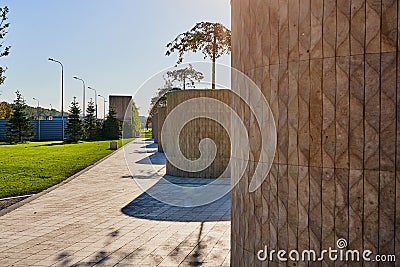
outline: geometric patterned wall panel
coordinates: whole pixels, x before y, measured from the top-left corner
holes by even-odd
[[[269,103],[276,122],[278,139],[274,163],[262,186],[251,194],[247,188],[251,175],[242,179],[232,192],[232,241],[231,266],[267,266],[268,262],[258,262],[256,253],[266,245],[272,250],[309,249],[319,250],[335,246],[338,239],[347,239],[348,249],[369,249],[375,254],[400,254],[400,113],[399,22],[399,1],[393,0],[231,0],[232,16],[232,66],[249,76],[261,89]],[[304,265],[288,261],[280,264],[291,266]],[[332,262],[323,262],[323,266],[332,266]],[[354,262],[350,266],[362,266]]]

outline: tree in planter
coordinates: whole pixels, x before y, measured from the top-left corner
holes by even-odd
[[[229,54],[231,50],[231,31],[220,23],[200,22],[195,25],[190,31],[178,35],[171,43],[167,44],[167,49],[166,56],[170,55],[176,51],[180,54],[177,63],[178,64],[182,63],[184,54],[188,51],[196,52],[200,51],[204,54],[204,58],[210,58],[212,61],[212,89],[215,89],[215,75],[216,65],[215,67],[216,60],[225,54]]]
[[[173,86],[173,82],[165,76],[164,77],[165,83],[162,88],[158,88],[158,90],[156,94],[157,95],[152,98],[151,99],[151,106],[153,106],[158,102],[163,101],[159,99],[163,97],[169,91],[174,88]]]
[[[4,38],[7,33],[7,29],[9,28],[9,23],[6,23],[7,19],[7,15],[9,11],[8,7],[6,6],[4,7],[0,7],[0,40]],[[10,51],[10,46],[6,46],[3,50],[3,42],[0,42],[0,57],[8,56]],[[3,84],[5,79],[4,73],[7,69],[1,66],[0,67],[0,84]]]
[[[183,90],[185,90],[187,85],[189,87],[194,87],[195,80],[199,82],[204,78],[203,73],[199,72],[194,69],[193,68],[191,64],[189,64],[189,66],[185,68],[176,70],[170,71],[167,72],[167,77],[173,82],[177,81],[178,82],[182,85]]]
[[[103,124],[103,138],[110,140],[115,140],[119,139],[120,133],[120,124],[116,117],[116,113],[114,109],[112,108],[110,108],[109,112]]]
[[[6,138],[12,143],[25,142],[30,140],[33,138],[34,134],[33,126],[26,112],[27,107],[24,99],[19,91],[16,91],[16,96],[18,97],[14,101],[14,105],[12,105],[12,113],[9,119],[9,123],[6,125],[7,129]]]
[[[86,111],[86,115],[84,119],[84,126],[87,140],[94,140],[98,138],[98,131],[97,120],[95,116],[95,107],[92,98],[91,98],[88,104]]]
[[[164,78],[166,81],[166,85],[165,83],[164,87],[158,89],[157,96],[156,96],[151,99],[151,108],[149,111],[149,115],[145,123],[146,128],[148,128],[148,126],[151,122],[152,117],[157,113],[158,109],[158,107],[165,107],[167,102],[167,94],[170,92],[182,90],[183,89],[178,88],[174,88],[172,82],[169,80]]]
[[[84,135],[84,130],[80,116],[81,110],[79,107],[77,100],[76,102],[76,98],[75,96],[73,102],[71,102],[71,106],[69,111],[70,115],[68,117],[68,124],[66,130],[66,132],[68,136],[68,140],[72,142],[76,142],[82,139]]]

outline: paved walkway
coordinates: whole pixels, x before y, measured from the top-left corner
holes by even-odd
[[[125,163],[124,151],[120,150],[99,164],[69,182],[9,213],[0,218],[0,266],[153,266],[229,266],[230,228],[230,204],[229,195],[208,205],[192,208],[184,208],[168,205],[154,199],[140,189],[132,177],[139,176],[143,179],[146,175],[151,176],[150,165],[146,164],[146,157],[161,159],[149,143],[145,151],[142,138],[127,145],[138,160],[131,175]],[[157,171],[162,172],[165,165],[159,162]],[[184,183],[190,183],[189,179]]]

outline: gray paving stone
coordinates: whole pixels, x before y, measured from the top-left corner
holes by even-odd
[[[192,266],[200,263],[204,266],[229,266],[230,226],[230,201],[229,194],[214,202],[201,207],[176,207],[158,201],[142,190],[134,180],[147,178],[156,171],[162,173],[162,165],[157,165],[158,169],[154,170],[153,166],[144,164],[146,157],[156,153],[152,158],[163,157],[153,149],[144,149],[145,140],[141,139],[128,144],[129,151],[135,151],[135,159],[140,162],[132,173],[127,169],[123,150],[118,151],[107,159],[67,183],[0,217],[0,266],[147,266]],[[167,177],[167,181],[180,185],[200,186],[211,182],[209,179],[188,179],[176,177]],[[225,186],[230,184],[226,180],[220,180],[216,186]],[[162,185],[154,191],[172,195],[177,192],[162,192]]]

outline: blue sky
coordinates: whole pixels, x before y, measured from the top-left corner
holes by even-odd
[[[39,98],[41,106],[46,107],[51,105],[59,110],[61,105],[60,86],[60,66],[47,60],[50,56],[64,63],[65,111],[74,96],[77,96],[78,102],[82,102],[82,83],[71,77],[78,76],[84,79],[87,85],[97,89],[99,93],[107,97],[111,94],[133,95],[148,78],[166,68],[173,66],[178,58],[175,54],[169,57],[164,56],[166,50],[165,45],[174,39],[178,34],[188,30],[200,21],[221,22],[230,29],[230,0],[203,0],[199,1],[189,0],[147,0],[143,1],[129,0],[116,0],[112,1],[96,0],[3,0],[0,5],[6,5],[10,8],[9,19],[10,24],[9,32],[4,41],[6,45],[12,45],[10,56],[0,58],[0,65],[8,67],[6,74],[7,78],[4,84],[0,86],[0,100],[11,102],[15,97],[14,91],[20,90],[30,106],[36,105],[33,97]],[[136,95],[135,100],[140,108],[140,114],[147,115],[150,99],[157,89],[146,88],[147,92]],[[185,62],[203,60],[200,52],[198,55],[187,55]],[[230,66],[230,56],[225,56],[217,62]],[[103,114],[101,98],[99,98],[99,114]],[[94,96],[93,91],[87,90],[87,99]]]

